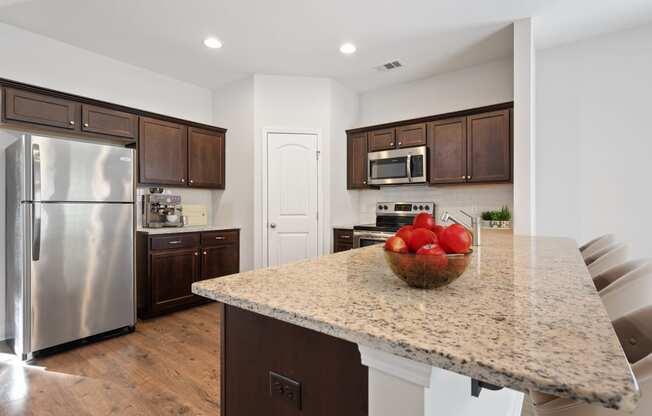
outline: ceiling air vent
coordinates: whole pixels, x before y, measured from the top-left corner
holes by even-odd
[[[399,68],[403,66],[398,60],[395,60],[376,67],[374,68],[378,71],[382,71],[381,72],[395,69]]]

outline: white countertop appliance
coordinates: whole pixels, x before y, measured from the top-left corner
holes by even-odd
[[[134,255],[134,150],[121,147],[3,131],[3,135],[17,139],[6,150],[6,177],[7,229],[6,234],[7,266],[7,309],[8,337],[15,353],[23,359],[30,359],[34,353],[70,342],[120,329],[132,328],[135,324]]]

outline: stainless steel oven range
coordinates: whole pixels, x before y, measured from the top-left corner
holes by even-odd
[[[427,212],[435,215],[435,202],[379,202],[376,206],[376,223],[372,224],[360,225],[354,226],[353,237],[353,247],[356,248],[377,244],[382,244],[400,228],[404,225],[411,224],[415,216],[421,212]]]

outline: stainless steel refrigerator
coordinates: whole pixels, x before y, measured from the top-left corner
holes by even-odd
[[[135,325],[134,240],[134,150],[121,147],[2,131],[2,136],[14,135],[17,140],[6,149],[6,290],[8,335],[16,354],[28,360],[35,352],[84,338]]]

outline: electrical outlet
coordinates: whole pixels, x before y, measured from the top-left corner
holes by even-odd
[[[294,405],[299,410],[301,410],[301,384],[298,382],[274,372],[270,371],[269,374],[269,382],[270,396],[284,400],[288,403]]]

